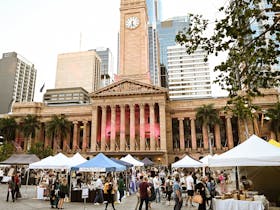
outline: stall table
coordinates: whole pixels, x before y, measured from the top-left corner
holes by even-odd
[[[261,200],[255,201],[238,200],[232,199],[215,199],[214,197],[213,202],[213,210],[224,210],[222,209],[231,210],[264,210],[266,209],[264,204]]]
[[[82,199],[82,190],[72,190],[71,193],[71,202],[84,202],[84,199]],[[95,190],[89,190],[89,195],[87,199],[86,200],[87,204],[89,202],[93,203],[95,198],[96,193]]]

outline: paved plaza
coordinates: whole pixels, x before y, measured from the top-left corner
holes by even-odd
[[[9,202],[6,202],[7,188],[7,184],[0,184],[0,210],[12,209],[13,210],[22,210],[45,209],[51,209],[48,201],[40,200],[36,199],[36,186],[27,186],[27,187],[23,185],[21,189],[22,197],[13,203],[10,198]],[[104,204],[100,205],[94,205],[91,203],[86,204],[73,202],[69,202],[64,204],[64,209],[71,210],[82,210],[87,209],[85,210],[91,209],[102,210],[106,209]],[[134,210],[136,203],[137,199],[135,195],[133,195],[125,198],[121,204],[115,204],[116,210]],[[169,206],[165,205],[166,202],[164,198],[161,203],[157,203],[153,202],[152,205],[152,210],[173,210],[174,202]],[[198,208],[188,208],[184,207],[183,209],[188,209],[193,210]],[[112,209],[112,205],[108,205],[108,210]],[[145,209],[144,207],[141,209]]]
[[[0,184],[0,210],[22,210],[45,209],[50,209],[49,201],[41,200],[36,199],[36,186],[22,186],[21,191],[22,197],[13,203],[10,198],[9,202],[6,202],[7,188],[7,184]],[[94,205],[91,203],[85,203],[87,204],[73,202],[69,202],[64,204],[64,209],[69,210],[90,210],[88,209],[105,210],[105,204],[99,205]],[[134,210],[136,203],[136,195],[131,195],[133,196],[126,197],[121,204],[115,204],[116,210]],[[152,205],[152,210],[173,210],[174,203],[172,202],[170,206],[166,205],[165,199],[163,198],[161,203],[157,203],[153,202]],[[182,209],[189,210],[195,210],[198,208],[196,207],[193,208],[184,206]],[[280,208],[272,207],[268,210],[280,210]],[[112,209],[111,205],[109,205],[108,210]],[[141,209],[145,209],[144,207]]]

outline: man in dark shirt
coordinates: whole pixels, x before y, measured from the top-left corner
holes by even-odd
[[[140,203],[139,210],[142,210],[142,206],[144,201],[145,201],[146,209],[147,210],[148,210],[148,201],[149,203],[148,191],[147,193],[149,186],[148,181],[148,177],[144,177],[143,183],[142,181],[139,186],[140,194]]]

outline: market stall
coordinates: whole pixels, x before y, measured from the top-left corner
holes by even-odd
[[[126,170],[126,166],[117,163],[106,156],[102,153],[99,153],[98,155],[91,159],[83,163],[78,165],[71,168],[71,179],[72,179],[71,183],[77,183],[77,175],[79,175],[85,178],[80,178],[84,180],[83,181],[80,185],[74,184],[71,190],[71,201],[74,202],[81,202],[83,201],[82,196],[82,188],[86,187],[89,188],[88,198],[85,200],[88,202],[93,202],[95,197],[95,190],[94,183],[95,179],[94,174],[96,173],[117,172],[124,171]],[[84,172],[88,172],[92,176],[83,176],[82,173]]]
[[[144,166],[153,166],[154,164],[155,163],[148,158],[146,157],[142,160],[140,161],[144,163]]]
[[[171,167],[174,168],[196,168],[203,167],[203,163],[187,155],[185,157],[180,160],[176,162],[171,164]]]
[[[245,191],[239,191],[239,167],[243,166],[244,168],[253,167],[251,166],[259,167],[276,166],[280,166],[280,149],[272,145],[260,138],[254,135],[251,136],[251,137],[242,143],[230,150],[218,156],[214,157],[209,160],[209,167],[227,167],[231,166],[236,168],[236,191],[226,197],[231,199],[236,192],[239,196],[236,198],[244,197],[244,200],[253,200],[255,199],[251,196],[248,197],[249,193]],[[266,193],[262,188],[258,193],[262,193],[266,196]],[[273,180],[271,178],[270,183],[273,183]],[[234,202],[238,203],[239,201]]]
[[[126,157],[121,158],[121,160],[127,162],[131,164],[133,164],[134,167],[140,167],[144,166],[144,163],[136,159],[129,154],[125,156]]]

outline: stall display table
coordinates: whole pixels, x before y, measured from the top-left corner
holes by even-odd
[[[44,199],[44,190],[47,189],[39,186],[38,186],[37,187],[37,199]]]
[[[249,201],[241,200],[227,199],[221,200],[223,199],[213,199],[213,210],[222,210],[226,209],[227,210],[263,210],[265,209],[264,205],[262,201]]]
[[[71,202],[84,202],[84,199],[82,199],[82,190],[72,190],[71,193]],[[95,198],[95,194],[96,194],[95,190],[89,190],[89,195],[87,199],[86,200],[87,204],[89,202],[93,203]]]

